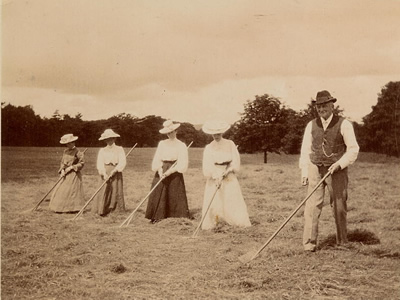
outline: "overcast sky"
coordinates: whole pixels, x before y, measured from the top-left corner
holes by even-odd
[[[200,125],[208,119],[220,119],[230,122],[238,120],[246,100],[254,100],[256,95],[269,94],[278,98],[288,106],[296,110],[303,109],[319,90],[328,89],[351,120],[359,121],[370,112],[382,87],[390,81],[400,81],[400,1],[390,0],[379,1],[363,0],[308,1],[298,0],[205,0],[199,1],[183,0],[4,0],[2,7],[2,102],[18,105],[32,105],[36,113],[49,118],[57,108],[61,114],[82,113],[85,120],[103,119],[124,112],[140,117],[152,114]]]

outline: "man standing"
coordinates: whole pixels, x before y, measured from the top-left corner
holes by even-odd
[[[313,103],[318,113],[319,117],[309,122],[306,127],[303,139],[299,164],[302,175],[302,185],[309,185],[308,189],[309,193],[325,175],[328,171],[332,173],[318,188],[306,203],[305,207],[304,216],[305,220],[303,238],[304,251],[316,251],[318,232],[318,224],[323,205],[325,189],[326,185],[329,192],[330,198],[330,203],[334,213],[337,233],[336,238],[337,245],[347,244],[347,203],[348,171],[347,167],[357,159],[359,149],[352,124],[348,120],[333,114],[334,108],[334,104],[337,99],[333,98],[328,91],[324,90],[317,93],[316,99]]]

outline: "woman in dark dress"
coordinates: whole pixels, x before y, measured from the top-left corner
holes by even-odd
[[[163,178],[161,182],[151,194],[150,194],[145,217],[154,223],[163,219],[171,217],[180,218],[180,217],[189,218],[189,212],[187,199],[183,175],[186,171],[188,167],[188,151],[186,145],[176,138],[178,128],[181,124],[168,120],[163,123],[163,127],[159,132],[168,136],[168,139],[159,142],[152,164],[152,170],[156,172],[152,184],[152,188]]]
[[[67,134],[61,137],[60,143],[67,147],[63,153],[60,166],[59,173],[63,178],[55,189],[50,200],[49,209],[58,213],[70,213],[79,211],[84,204],[85,204],[82,180],[82,176],[80,172],[84,165],[84,154],[77,149],[74,142],[79,138],[71,134]]]
[[[122,147],[115,144],[116,138],[121,136],[110,129],[106,129],[98,140],[104,140],[107,145],[106,147],[100,149],[97,158],[97,169],[100,176],[100,183],[107,179],[107,182],[96,196],[92,210],[93,211],[101,216],[104,216],[115,210],[125,211],[125,205],[123,189],[123,178],[122,173],[126,165],[126,158],[125,153]]]

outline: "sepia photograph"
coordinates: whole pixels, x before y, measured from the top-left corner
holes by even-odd
[[[1,12],[1,299],[85,300],[90,299],[141,300],[156,299],[400,299],[400,0],[169,0],[1,0]]]

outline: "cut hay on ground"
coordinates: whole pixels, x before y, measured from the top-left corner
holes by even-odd
[[[258,249],[270,237],[305,196],[307,188],[301,187],[297,156],[269,154],[269,164],[262,164],[263,155],[242,155],[243,164],[239,179],[253,227],[245,228],[232,227],[222,221],[214,230],[200,231],[196,239],[191,237],[200,220],[205,180],[201,173],[202,149],[190,149],[190,168],[184,176],[192,219],[170,218],[152,225],[143,217],[147,202],[137,212],[129,226],[118,228],[148,192],[154,174],[149,170],[154,149],[136,149],[129,157],[124,176],[124,186],[127,211],[100,217],[87,211],[74,222],[72,214],[54,214],[48,210],[48,202],[44,202],[37,212],[22,213],[33,207],[54,182],[63,148],[2,148],[2,207],[1,260],[2,274],[1,299],[55,299],[59,300],[102,299],[308,299],[398,299],[400,277],[399,240],[400,199],[399,160],[373,155],[373,160],[361,153],[359,161],[349,169],[349,185],[348,217],[350,247],[342,249],[334,246],[335,226],[328,198],[321,216],[318,251],[306,254],[302,249],[302,235],[303,219],[301,211],[294,216],[262,253],[249,264],[242,264],[237,258],[254,248]],[[88,148],[83,175],[84,187],[87,198],[96,190],[98,183],[95,164],[98,149]]]

